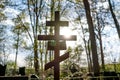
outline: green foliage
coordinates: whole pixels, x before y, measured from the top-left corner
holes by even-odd
[[[26,66],[28,69],[33,67],[34,56],[30,54],[25,57]]]
[[[4,9],[6,5],[4,4],[4,0],[1,0],[0,3],[0,22],[6,19],[6,17],[4,13],[3,12]]]
[[[4,9],[2,8],[6,7],[2,4],[0,4],[0,8]]]
[[[10,59],[7,63],[7,69],[13,69],[15,64],[15,62],[11,60]]]
[[[6,19],[6,17],[4,13],[0,12],[0,22]]]
[[[120,72],[120,64],[116,64],[118,63],[114,64],[106,64],[105,67],[105,71],[114,71],[117,70],[115,71]]]
[[[27,69],[26,70],[26,75],[30,75],[35,73],[34,70],[34,68],[29,68]]]
[[[5,34],[5,29],[6,29],[6,26],[3,24],[1,22],[4,21],[6,18],[5,14],[3,13],[3,11],[5,7],[5,4],[3,2],[4,0],[2,0],[0,1],[0,43],[2,43],[3,40],[5,40],[5,37],[4,34]],[[0,52],[1,52],[1,49]],[[0,46],[1,46],[1,45]],[[1,48],[1,47],[0,47]]]

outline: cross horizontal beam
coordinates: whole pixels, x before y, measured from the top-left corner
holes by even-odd
[[[59,22],[55,21],[46,21],[46,26],[55,26],[53,27],[58,26],[68,26],[68,21],[57,21]]]
[[[53,35],[38,35],[38,40],[56,40],[55,36]],[[70,35],[70,37],[66,37],[63,35],[58,36],[61,37],[58,39],[63,40],[70,40],[70,41],[78,39],[76,37],[76,35]]]
[[[56,63],[59,63],[64,60],[68,58],[69,56],[69,52],[68,52],[64,54],[57,59],[55,59],[52,61],[46,64],[45,65],[45,70],[46,70],[54,66],[55,66]]]

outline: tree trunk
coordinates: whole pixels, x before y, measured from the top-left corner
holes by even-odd
[[[101,55],[102,67],[103,72],[105,69],[104,56],[102,44],[102,38],[100,30],[99,32],[98,35],[99,33],[99,37],[100,47]]]
[[[91,72],[92,72],[92,62],[90,54],[90,52],[89,49],[90,51],[89,46],[89,39],[88,42],[88,48],[87,45],[87,41],[85,39],[85,33],[82,25],[81,27],[83,35],[83,39],[85,50],[87,56],[88,66],[88,71]],[[80,22],[81,24],[81,19]]]
[[[41,6],[42,2],[41,1],[43,0],[37,0],[33,1],[35,0],[30,1],[32,0],[27,0],[28,10],[29,12],[30,22],[32,29],[33,35],[33,39],[34,43],[33,41],[34,55],[34,62],[35,74],[39,75],[39,61],[38,50],[38,46],[37,37],[38,33],[37,35],[39,24],[39,20],[40,16]],[[31,5],[33,9],[32,11],[31,9]],[[40,4],[40,5],[39,6],[39,4]]]
[[[39,60],[38,55],[38,46],[37,39],[35,39],[34,42],[34,64],[35,70],[35,74],[39,75],[39,63],[38,58]]]
[[[93,72],[93,63],[91,55],[90,42],[90,40],[88,40],[88,49],[87,47],[88,51],[88,55],[90,63],[89,65],[90,67],[89,66],[90,72]]]
[[[109,5],[112,16],[114,20],[115,26],[116,27],[119,38],[120,40],[120,26],[115,14],[114,13],[112,8],[112,4],[111,4],[110,0],[108,0]]]
[[[104,24],[99,22],[101,21],[99,20],[103,20],[99,18],[97,13],[97,22],[98,26],[97,24],[98,30],[97,28],[98,34],[98,38],[100,46],[101,59],[102,64],[102,68],[103,72],[105,69],[104,56],[103,50],[102,39],[102,34],[101,36],[102,30],[102,26],[99,24]],[[102,21],[102,22],[103,22],[104,21]]]
[[[93,64],[93,71],[96,77],[97,75],[98,77],[99,72],[99,68],[100,70],[99,65],[98,58],[97,49],[96,42],[94,29],[91,15],[90,10],[90,6],[88,0],[83,0],[83,1],[85,8],[86,15],[89,28],[90,37],[91,45],[92,56]]]
[[[16,46],[15,45],[16,49],[15,61],[14,70],[14,75],[16,73],[17,65],[17,59],[19,46],[19,42],[20,38],[19,39],[20,33],[20,29],[18,29],[18,30],[17,37],[18,35]]]

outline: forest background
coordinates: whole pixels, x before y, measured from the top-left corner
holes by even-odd
[[[54,18],[54,12],[56,11],[60,11],[61,19],[63,21],[69,21],[69,27],[65,28],[61,28],[61,34],[65,34],[69,35],[76,34],[77,36],[77,41],[75,42],[67,42],[67,50],[65,51],[60,52],[62,53],[69,51],[70,53],[70,58],[65,61],[66,62],[61,63],[61,69],[62,71],[67,70],[66,72],[70,71],[69,72],[66,76],[71,75],[70,67],[71,68],[74,64],[75,65],[78,72],[90,72],[94,71],[93,67],[95,66],[91,64],[94,64],[93,52],[94,50],[97,55],[98,59],[98,63],[96,63],[100,65],[100,71],[109,70],[114,70],[114,66],[113,68],[112,64],[116,63],[118,67],[116,71],[120,71],[119,67],[120,59],[120,27],[119,23],[120,15],[120,10],[119,5],[120,7],[120,1],[118,0],[1,0],[0,3],[0,64],[4,65],[7,64],[7,68],[10,69],[14,69],[15,71],[19,68],[17,67],[25,66],[28,71],[27,73],[35,73],[41,76],[45,75],[44,66],[44,64],[52,60],[54,55],[53,51],[47,51],[47,42],[45,41],[38,41],[37,38],[38,35],[53,35],[54,33],[54,28],[46,27],[46,21],[55,19]],[[90,31],[91,27],[90,25],[92,22],[93,29],[95,34],[91,35],[96,38],[92,40]],[[93,50],[92,44],[90,43],[94,43],[95,42],[96,49]],[[90,11],[91,22],[92,21],[90,24],[89,20],[90,21],[88,17]],[[89,5],[85,6],[86,2],[89,2]],[[106,65],[112,65],[109,67]],[[88,10],[89,8],[90,6],[90,10]],[[85,11],[89,11],[88,13]],[[8,74],[10,74],[9,71]]]

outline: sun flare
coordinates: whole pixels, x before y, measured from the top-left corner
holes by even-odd
[[[71,37],[72,35],[76,35],[76,31],[74,31],[67,27],[63,27],[61,28],[60,29],[60,35],[64,35],[64,39],[65,37],[66,39]],[[68,41],[70,40],[66,41],[67,47],[71,46],[72,47],[76,46],[75,45],[75,42],[77,41]]]
[[[61,28],[60,31],[60,35],[64,35],[66,39],[67,38],[71,38],[69,37],[74,34],[71,34],[74,32],[70,29],[65,27],[63,28]]]

